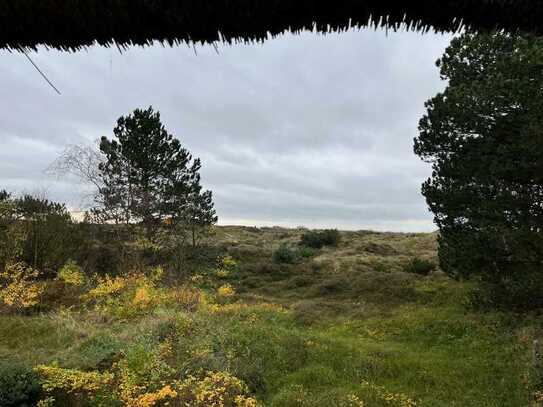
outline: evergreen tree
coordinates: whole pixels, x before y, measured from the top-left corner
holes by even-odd
[[[100,174],[103,184],[99,196],[99,208],[94,211],[105,220],[128,225],[142,224],[149,235],[153,235],[160,227],[167,224],[174,228],[190,227],[193,217],[190,213],[195,213],[194,202],[207,201],[207,206],[199,205],[201,213],[196,216],[198,222],[210,225],[216,222],[216,218],[210,191],[202,192],[199,171],[202,165],[198,158],[194,159],[187,149],[183,148],[178,140],[169,134],[161,122],[159,113],[150,108],[144,110],[136,109],[132,114],[118,119],[112,141],[103,136],[100,143],[100,150],[105,159],[99,166]]]
[[[488,290],[489,299],[497,304],[524,307],[543,306],[543,40],[536,37],[507,34],[466,34],[452,40],[443,57],[437,63],[443,79],[448,80],[447,88],[426,103],[427,112],[419,124],[420,135],[415,141],[414,151],[423,159],[432,164],[432,176],[423,185],[422,191],[440,229],[439,252],[441,266],[446,273],[458,278],[478,278]]]

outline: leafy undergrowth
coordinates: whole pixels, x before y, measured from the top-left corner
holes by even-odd
[[[16,360],[34,368],[42,384],[41,405],[214,406],[475,406],[529,406],[533,401],[529,361],[531,341],[536,321],[501,313],[478,313],[466,307],[470,286],[447,279],[437,271],[424,276],[406,272],[403,267],[415,256],[435,260],[435,237],[431,235],[378,234],[369,232],[344,233],[339,247],[322,249],[289,265],[273,263],[273,251],[282,244],[295,245],[301,232],[281,229],[220,228],[214,240],[230,254],[214,265],[197,269],[183,284],[173,286],[156,270],[122,277],[97,279],[63,292],[79,299],[77,304],[28,315],[0,314],[0,360]]]

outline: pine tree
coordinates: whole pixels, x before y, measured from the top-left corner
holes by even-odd
[[[141,224],[150,237],[161,227],[167,224],[173,229],[192,227],[191,219],[195,218],[204,226],[212,225],[217,220],[210,191],[202,192],[199,171],[202,165],[198,158],[194,159],[188,150],[182,147],[180,141],[167,132],[160,119],[160,114],[150,107],[145,110],[136,109],[132,114],[118,119],[112,141],[103,136],[100,143],[100,150],[105,159],[100,165],[100,173],[103,183],[99,196],[100,205],[95,211],[103,220],[130,225]],[[199,215],[188,215],[196,212],[193,208],[195,202],[205,201],[206,205],[197,205],[200,211]]]
[[[543,157],[543,40],[535,37],[505,34],[466,34],[453,40],[443,56],[437,63],[443,79],[448,80],[447,88],[426,103],[427,112],[420,122],[420,135],[415,141],[415,153],[432,164],[432,177],[424,183],[422,191],[440,229],[439,252],[441,268],[455,278],[479,278],[488,289],[489,299],[495,303],[522,307],[543,306]]]

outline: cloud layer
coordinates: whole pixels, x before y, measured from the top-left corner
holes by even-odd
[[[72,179],[55,180],[42,172],[67,144],[89,143],[103,135],[109,136],[117,118],[137,108],[152,105],[160,111],[166,127],[203,162],[203,182],[215,195],[216,207],[222,223],[324,227],[417,231],[434,229],[420,190],[420,184],[429,174],[429,168],[412,153],[412,139],[416,136],[418,120],[424,111],[424,102],[444,87],[434,63],[450,40],[450,36],[363,30],[324,36],[311,33],[284,36],[261,44],[220,46],[217,53],[213,47],[165,47],[132,48],[120,54],[117,49],[94,47],[84,52],[67,54],[40,49],[32,58],[63,93],[60,97],[44,82],[22,54],[0,52],[0,186],[17,192],[45,190],[50,198],[65,201],[73,208],[81,206],[82,187]]]

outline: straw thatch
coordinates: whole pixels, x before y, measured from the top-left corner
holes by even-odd
[[[391,29],[398,29],[403,22],[407,28],[422,31],[455,31],[463,25],[473,30],[488,30],[496,28],[510,30],[518,29],[540,33],[543,29],[543,2],[522,0],[415,0],[400,2],[388,0],[335,0],[330,3],[313,0],[2,0],[0,4],[0,48],[9,49],[33,48],[40,44],[54,48],[71,51],[96,43],[108,46],[115,44],[119,46],[145,45],[155,40],[168,44],[193,41],[210,43],[222,39],[228,41],[260,41],[288,30],[295,32],[304,29],[315,29],[321,32],[342,30],[352,26],[384,26]]]

